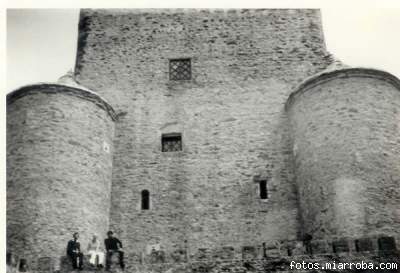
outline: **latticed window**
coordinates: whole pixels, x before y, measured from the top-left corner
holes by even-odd
[[[190,80],[191,78],[191,60],[189,59],[172,59],[174,60],[170,60],[169,66],[170,74],[170,80]]]
[[[162,135],[162,152],[170,152],[181,151],[182,149],[182,139],[181,134],[166,134]]]

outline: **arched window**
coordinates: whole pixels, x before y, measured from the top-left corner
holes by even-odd
[[[149,210],[150,206],[150,194],[148,190],[143,190],[141,193],[141,209],[144,210]]]

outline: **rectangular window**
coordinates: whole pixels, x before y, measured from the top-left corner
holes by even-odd
[[[191,60],[189,59],[171,59],[169,63],[169,70],[170,80],[190,80],[191,78]]]
[[[162,152],[169,152],[182,151],[182,139],[181,134],[163,134],[162,137]]]
[[[141,206],[142,210],[149,210],[150,206],[150,194],[148,190],[143,190],[141,193],[142,200],[141,201]]]
[[[260,182],[259,180],[260,194],[260,198],[263,199],[268,199],[267,182],[266,180],[261,180]]]

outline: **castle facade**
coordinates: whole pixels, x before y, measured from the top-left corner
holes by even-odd
[[[77,230],[84,246],[94,233],[103,238],[108,230],[113,230],[124,244],[128,270],[134,272],[137,264],[164,264],[160,270],[167,271],[167,265],[212,260],[216,257],[261,259],[270,256],[290,256],[299,251],[306,255],[313,245],[314,253],[353,252],[399,248],[400,211],[400,80],[388,73],[374,69],[346,67],[335,61],[327,51],[324,40],[320,12],[312,9],[257,10],[81,10],[76,65],[72,78],[65,77],[58,83],[38,84],[22,87],[7,96],[7,249],[26,259],[33,269],[58,259],[65,254],[66,243]]]

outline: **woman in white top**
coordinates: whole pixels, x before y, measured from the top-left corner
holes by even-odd
[[[104,266],[104,253],[101,249],[99,240],[97,239],[97,235],[93,235],[92,240],[89,242],[88,247],[88,254],[90,255],[90,259],[89,260],[90,264],[95,266],[102,267]],[[97,259],[97,263],[96,261]]]

